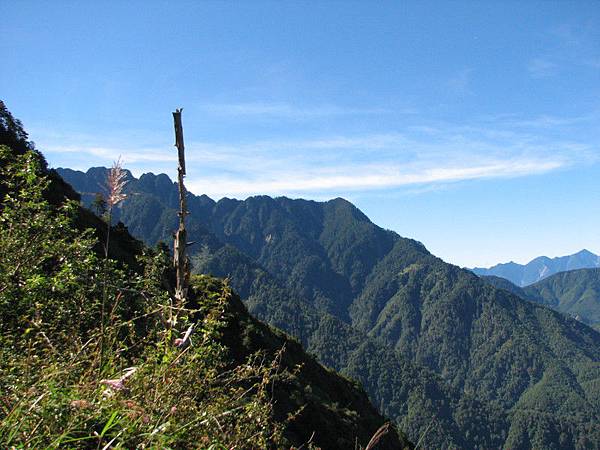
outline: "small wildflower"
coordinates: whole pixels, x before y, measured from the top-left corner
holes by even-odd
[[[99,382],[103,384],[114,390],[118,391],[126,389],[122,379],[116,379],[108,380],[104,379]]]
[[[125,382],[137,369],[135,366],[131,368],[125,369],[125,373],[118,379],[105,379],[100,381],[101,384],[103,384],[116,391],[121,391],[126,389]]]

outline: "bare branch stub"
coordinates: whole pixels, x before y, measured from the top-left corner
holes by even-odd
[[[185,225],[185,217],[188,213],[186,203],[186,193],[184,184],[185,170],[185,156],[184,149],[183,130],[181,116],[182,109],[178,109],[173,113],[175,133],[175,145],[178,151],[178,178],[179,200],[180,211],[179,212],[179,226],[175,235],[174,250],[174,264],[176,271],[176,284],[175,295],[177,303],[181,306],[185,301],[187,296],[189,277],[189,263],[186,256],[187,235]]]

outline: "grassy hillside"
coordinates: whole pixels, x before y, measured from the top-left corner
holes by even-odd
[[[228,285],[211,277],[199,276],[192,278],[190,297],[186,305],[173,305],[170,297],[171,261],[164,248],[150,250],[134,240],[121,226],[111,229],[115,252],[105,259],[98,251],[106,224],[67,199],[49,175],[40,154],[26,149],[21,152],[0,144],[0,188],[3,196],[0,205],[0,340],[0,390],[2,394],[0,440],[4,446],[20,448],[234,448],[283,448],[303,445],[307,448],[364,448],[385,421],[370,404],[365,394],[356,384],[319,365],[296,341],[252,318]],[[374,448],[413,448],[409,441],[390,426]],[[191,326],[191,340],[180,341]]]

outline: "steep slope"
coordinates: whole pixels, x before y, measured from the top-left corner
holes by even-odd
[[[503,264],[499,264],[489,268],[476,268],[470,269],[476,274],[482,276],[490,275],[505,278],[520,287],[526,286],[535,283],[556,273],[573,270],[587,268],[596,268],[600,267],[600,256],[594,254],[585,249],[575,254],[561,257],[550,258],[543,256],[536,258],[524,265],[519,264],[512,262]]]
[[[574,318],[600,331],[600,269],[580,269],[571,271],[560,272],[534,284],[521,288],[500,277],[481,277],[488,283],[500,288],[508,290],[522,298],[551,308]]]
[[[51,178],[40,154],[27,150],[16,151],[0,142],[0,249],[4,256],[0,265],[0,386],[3,396],[0,441],[8,446],[40,448],[65,446],[71,448],[129,447],[176,448],[204,447],[273,448],[308,445],[325,448],[364,448],[384,422],[358,385],[319,365],[297,342],[251,317],[238,298],[225,283],[206,276],[194,277],[187,309],[173,308],[169,300],[167,282],[172,275],[167,253],[146,249],[121,227],[114,228],[115,240],[123,242],[113,260],[101,261],[93,251],[100,229],[84,232],[81,211],[67,202],[68,190],[62,192],[62,180]],[[413,448],[411,443],[391,426],[374,448],[391,449]],[[194,324],[192,345],[178,349],[175,337]],[[52,204],[43,196],[56,191],[59,202]],[[105,222],[87,212],[84,218],[92,224]],[[110,375],[121,374],[124,367],[126,376],[109,380]],[[129,240],[137,243],[129,255]],[[169,313],[179,320],[164,320]]]
[[[559,273],[539,282],[524,288],[525,293],[531,298],[542,304],[569,315],[600,330],[600,269],[581,269]]]
[[[332,345],[341,356],[351,347],[349,338],[340,339],[340,323],[347,325],[360,336],[369,335],[384,351],[380,354],[397,355],[415,367],[425,367],[442,377],[447,389],[474,397],[490,411],[498,408],[509,416],[506,427],[498,418],[505,447],[519,448],[579,445],[600,431],[588,428],[599,419],[600,336],[592,330],[551,310],[524,301],[511,293],[488,286],[470,272],[445,263],[427,252],[423,245],[376,226],[350,203],[342,199],[321,203],[283,198],[254,197],[243,201],[223,199],[216,203],[205,200],[203,214],[197,224],[197,229],[223,243],[234,247],[284,288],[292,299],[321,313],[316,322],[297,319],[291,332],[305,340],[316,334],[327,345],[308,344],[319,349],[321,361],[343,371],[349,371],[353,362],[327,352],[327,347]],[[281,320],[281,311],[296,309],[288,302],[271,309],[273,295],[259,293],[264,277],[253,280],[255,295],[247,301],[269,321]],[[385,412],[406,386],[401,379],[389,377],[387,370],[375,388],[367,388],[373,400],[384,399],[378,407]],[[366,386],[379,376],[366,368],[394,366],[393,358],[382,356],[384,362],[374,366],[363,360],[356,376]],[[230,274],[234,287],[248,282],[238,273],[234,257],[230,265],[219,270]],[[196,249],[198,267],[204,267],[214,249],[209,243]],[[558,410],[544,399],[558,394],[565,395],[576,394]],[[427,402],[436,395],[411,385],[407,403],[421,394]],[[465,435],[467,447],[477,447],[477,440],[470,435]],[[497,436],[479,446],[498,447]],[[137,212],[129,211],[131,229],[135,228]],[[456,417],[455,405],[449,405],[450,411],[444,417]],[[411,412],[400,412],[398,420],[405,420]],[[331,326],[328,317],[336,317],[338,326]],[[160,196],[148,195],[154,202],[163,202]],[[569,385],[559,383],[565,377],[570,380]],[[244,298],[249,293],[241,289]]]
[[[228,244],[209,256],[205,254],[201,266],[197,267],[200,271],[228,277],[236,284],[252,313],[274,325],[282,328],[299,338],[310,353],[315,354],[321,362],[360,382],[382,413],[396,420],[400,429],[406,431],[410,438],[429,448],[493,448],[502,446],[506,431],[506,416],[501,410],[482,403],[475,398],[449,386],[441,378],[425,368],[413,364],[381,342],[364,334],[330,314],[319,310],[299,299],[262,268]]]
[[[375,433],[385,422],[369,401],[363,390],[355,383],[323,367],[312,357],[306,354],[300,344],[280,331],[270,327],[250,316],[240,299],[217,279],[201,276],[193,280],[194,288],[210,299],[210,293],[225,294],[226,302],[222,314],[223,326],[219,340],[227,349],[234,364],[241,365],[254,355],[261,354],[273,359],[280,354],[278,370],[288,372],[272,383],[273,407],[276,420],[281,423],[287,423],[284,434],[289,443],[298,446],[308,442],[325,449],[352,448],[359,444],[363,449]],[[377,445],[376,449],[408,449],[413,447],[406,437],[390,427],[388,432]]]

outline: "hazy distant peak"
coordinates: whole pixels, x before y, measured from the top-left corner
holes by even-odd
[[[586,249],[584,249],[574,254],[551,258],[544,256],[536,257],[526,264],[518,264],[513,262],[500,264],[487,268],[476,268],[470,269],[476,274],[482,276],[492,275],[504,278],[521,287],[535,283],[552,275],[563,271],[600,267],[600,257]]]

